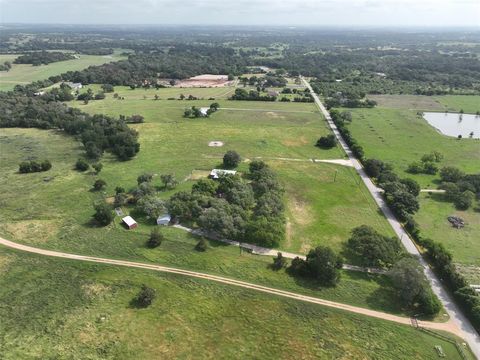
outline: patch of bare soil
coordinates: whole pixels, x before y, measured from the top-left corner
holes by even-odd
[[[232,85],[234,81],[229,81],[227,75],[220,75],[205,74],[201,75],[195,76],[188,79],[182,80],[176,82],[175,87],[223,87]]]

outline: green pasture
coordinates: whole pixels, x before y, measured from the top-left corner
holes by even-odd
[[[8,72],[4,71],[0,71],[0,91],[7,91],[13,89],[14,86],[18,84],[27,84],[33,82],[33,81],[44,80],[51,76],[56,75],[69,71],[81,70],[92,65],[100,65],[105,63],[119,60],[125,58],[116,53],[106,56],[92,55],[79,55],[78,59],[57,62],[46,65],[37,66],[33,66],[29,64],[12,64],[12,68]],[[12,55],[0,55],[0,64],[8,60],[13,61],[16,56]]]
[[[409,174],[405,171],[410,163],[420,160],[423,155],[436,150],[442,153],[444,158],[438,167],[449,166],[456,166],[468,173],[478,172],[480,160],[480,141],[473,139],[464,139],[460,140],[440,134],[419,115],[414,111],[402,109],[379,108],[371,109],[351,109],[353,120],[349,127],[353,136],[364,147],[366,158],[377,158],[392,164],[396,173],[403,177],[410,177],[418,181],[423,188],[437,188],[438,175],[417,175]]]
[[[226,358],[287,359],[301,355],[303,359],[324,358],[371,358],[372,354],[379,358],[398,359],[438,359],[435,345],[440,345],[449,359],[461,359],[453,344],[406,326],[247,290],[200,280],[142,270],[82,263],[58,259],[50,259],[3,249],[0,252],[0,301],[3,305],[0,309],[0,348],[3,359],[73,358],[106,359],[140,358],[145,359],[194,359]],[[156,290],[156,298],[150,308],[140,309],[130,305],[143,283]]]

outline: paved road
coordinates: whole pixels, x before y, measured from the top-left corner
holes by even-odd
[[[329,113],[313,90],[310,84],[303,78],[302,79],[305,85],[310,90],[315,102],[320,109],[326,120],[341,146],[353,164],[356,170],[373,197],[404,246],[409,253],[417,257],[424,269],[425,275],[430,282],[433,290],[440,300],[445,308],[452,321],[460,328],[462,333],[461,337],[466,340],[474,353],[476,357],[480,359],[480,337],[469,321],[460,310],[444,287],[439,279],[433,272],[429,265],[423,258],[416,247],[414,242],[408,235],[385,202],[381,191],[371,180],[367,175],[359,161],[357,160],[339,132],[336,126],[333,122]]]
[[[96,257],[73,254],[41,249],[17,243],[1,238],[0,239],[0,244],[14,249],[46,256],[81,261],[144,269],[181,275],[191,277],[208,280],[261,292],[306,302],[325,306],[380,319],[406,325],[411,325],[411,319],[382,312],[354,306],[326,300],[300,294],[268,287],[224,277],[207,274],[199,272],[186,270],[158,265]],[[424,321],[419,321],[418,325],[425,328],[450,332],[458,336],[460,335],[459,329],[450,321],[445,323],[439,323]]]

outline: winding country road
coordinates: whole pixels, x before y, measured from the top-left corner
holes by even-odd
[[[365,172],[360,162],[356,159],[351,150],[340,134],[330,115],[309,83],[305,78],[301,77],[304,84],[310,91],[316,104],[325,118],[329,126],[343,149],[377,204],[383,213],[407,251],[418,259],[424,269],[424,272],[431,285],[432,289],[441,301],[451,320],[461,331],[460,337],[466,340],[476,357],[480,359],[480,336],[473,327],[469,320],[458,307],[442,284],[438,277],[433,272],[429,265],[421,255],[414,242],[403,228],[401,224],[387,205],[383,197],[382,192],[371,180]]]
[[[282,290],[219,276],[198,272],[152,264],[88,256],[67,253],[37,248],[17,243],[1,238],[0,239],[0,244],[7,247],[18,250],[45,256],[88,262],[105,264],[150,270],[180,275],[207,280],[270,294],[324,306],[393,322],[405,325],[411,325],[411,319],[382,312],[340,303]],[[449,332],[461,337],[461,331],[451,321],[443,323],[438,323],[426,321],[418,321],[418,325],[424,328]]]

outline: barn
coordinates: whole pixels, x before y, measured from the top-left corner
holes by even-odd
[[[127,229],[133,229],[137,227],[138,225],[136,221],[130,216],[125,216],[127,217],[122,218],[122,222],[129,228]]]

